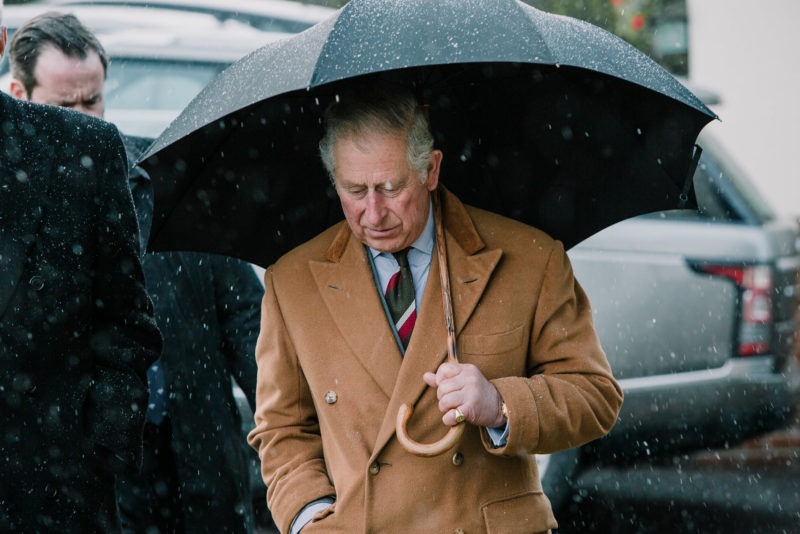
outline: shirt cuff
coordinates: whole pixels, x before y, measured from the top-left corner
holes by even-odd
[[[333,504],[334,499],[327,497],[313,501],[302,508],[291,524],[290,529],[290,534],[299,534],[304,527],[308,524],[316,513],[327,508]]]
[[[504,426],[492,428],[486,427],[486,431],[491,441],[494,448],[498,448],[502,447],[506,445],[509,433],[509,426],[508,421]]]

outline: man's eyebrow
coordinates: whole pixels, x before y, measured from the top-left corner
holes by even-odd
[[[99,100],[102,96],[102,92],[97,92],[84,99],[70,99],[68,100],[64,99],[59,101],[57,105],[61,107],[73,107],[81,103],[93,103]]]

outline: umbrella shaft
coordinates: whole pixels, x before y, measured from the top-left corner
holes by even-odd
[[[447,263],[447,254],[445,241],[440,192],[437,189],[432,195],[434,213],[437,255],[439,264],[439,269],[442,292],[443,304],[448,340],[448,362],[457,363],[458,359],[456,344],[456,338],[453,307],[451,297],[449,274]]]

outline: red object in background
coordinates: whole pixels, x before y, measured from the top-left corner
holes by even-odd
[[[609,0],[611,4],[615,6],[619,6],[623,4],[626,0]]]
[[[771,266],[762,264],[746,265],[727,265],[704,264],[695,266],[696,270],[714,276],[725,278],[734,283],[738,294],[737,298],[740,304],[739,319],[737,338],[737,352],[739,356],[756,356],[766,354],[770,351],[771,331],[773,320],[773,307],[772,294],[774,289],[773,280],[774,276]]]
[[[641,13],[637,13],[631,17],[630,24],[631,28],[635,31],[639,31],[644,27],[645,23],[645,15]]]

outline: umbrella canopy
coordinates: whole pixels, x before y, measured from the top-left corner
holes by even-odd
[[[201,250],[235,256],[263,266],[344,217],[318,155],[322,111],[348,84],[376,82],[406,84],[414,89],[429,109],[437,147],[444,152],[440,181],[464,201],[542,228],[569,247],[611,224],[642,213],[696,205],[691,181],[693,149],[698,132],[715,116],[702,102],[661,67],[626,42],[586,22],[545,13],[516,0],[353,0],[327,20],[294,37],[269,44],[232,65],[208,85],[156,141],[140,163],[151,174],[155,189],[155,210],[150,242],[151,250]]]

